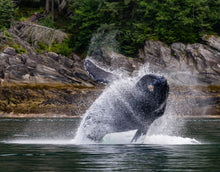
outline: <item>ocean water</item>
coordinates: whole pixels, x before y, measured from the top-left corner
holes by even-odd
[[[40,171],[49,171],[53,172],[68,171],[130,171],[164,171],[168,172],[177,171],[182,171],[215,172],[220,171],[220,119],[183,119],[175,121],[175,128],[172,128],[173,131],[178,130],[178,132],[166,132],[164,127],[160,132],[151,132],[138,143],[133,144],[129,143],[135,131],[131,131],[122,133],[113,133],[105,136],[102,142],[98,144],[84,143],[86,144],[78,144],[74,138],[81,119],[80,118],[60,119],[11,119],[5,118],[0,120],[0,172],[15,171],[21,172]]]

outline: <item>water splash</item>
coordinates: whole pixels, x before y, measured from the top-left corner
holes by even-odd
[[[137,130],[132,130],[132,131],[117,133],[106,134],[100,143],[96,143],[90,140],[86,139],[82,140],[84,141],[80,143],[75,139],[74,140],[66,139],[44,139],[40,138],[28,139],[17,139],[1,141],[3,143],[9,144],[36,145],[76,145],[87,144],[85,145],[92,144],[127,144],[140,144],[161,145],[177,145],[202,144],[204,144],[200,142],[193,138],[182,137],[178,136],[173,136],[160,134],[156,135],[149,135],[140,137],[135,143],[131,143],[131,139],[132,139],[136,131]]]
[[[173,97],[168,99],[167,106],[165,113],[162,117],[156,120],[150,127],[146,136],[147,137],[142,137],[133,144],[160,144],[165,145],[188,144],[200,144],[200,142],[195,139],[191,138],[180,137],[182,128],[178,126],[184,126],[184,121],[177,118],[177,114],[179,113],[176,108],[176,101],[175,97]],[[111,103],[112,99],[118,98],[123,101],[123,95],[131,91],[131,89],[142,76],[153,73],[154,74],[161,75],[161,73],[157,73],[153,72],[149,69],[149,64],[144,64],[139,70],[135,71],[131,77],[125,76],[119,73],[121,77],[120,82],[119,80],[114,82],[106,88],[100,96],[86,112],[85,116],[89,113],[98,114],[106,113],[107,114],[111,114],[111,112],[114,107]],[[84,132],[86,132],[82,127],[85,117],[84,117],[74,139],[70,140],[66,140],[60,139],[61,140],[51,139],[25,139],[5,141],[5,143],[20,144],[98,144],[84,137]],[[129,132],[107,134],[99,144],[131,144],[131,141],[136,131],[137,130],[127,131]],[[185,109],[189,108],[189,104],[185,104]],[[125,100],[126,107],[129,108],[129,106]],[[169,76],[166,77],[169,83]],[[88,126],[88,131],[90,128],[92,126]],[[115,95],[114,97],[111,95]]]
[[[161,135],[153,135],[151,136],[147,136],[144,141],[145,144],[149,144],[166,145],[178,145],[195,144],[201,144],[200,142],[195,139],[190,138],[186,138],[177,136]]]
[[[103,24],[97,31],[97,33],[94,33],[90,41],[90,43],[88,51],[88,55],[93,57],[97,60],[99,61],[103,61],[105,56],[104,55],[104,51],[115,52],[117,52],[119,48],[118,43],[116,40],[116,35],[117,35],[119,31],[118,30],[114,30],[114,25]]]
[[[113,114],[111,113],[113,112],[115,107],[112,103],[112,100],[117,100],[123,101],[124,104],[131,112],[132,110],[129,104],[124,100],[124,96],[122,96],[127,94],[127,92],[131,92],[131,89],[136,82],[137,78],[134,78],[128,77],[123,79],[121,79],[112,83],[111,85],[107,86],[105,90],[103,92],[99,97],[87,111],[80,125],[76,134],[76,136],[74,139],[74,143],[78,144],[93,143],[93,142],[85,137],[86,132],[91,130],[93,126],[92,124],[93,120],[92,122],[87,124],[86,129],[83,125],[85,122],[86,118],[88,114],[93,114],[100,117],[101,120],[109,121]],[[106,115],[105,119],[101,118],[101,114],[105,114],[109,114],[108,116]],[[100,126],[100,129],[97,128],[97,132],[101,132],[100,130],[103,126]]]
[[[136,141],[138,142],[132,143],[130,142],[136,131],[137,130],[133,130],[133,131],[124,132],[120,133],[112,133],[105,136],[102,141],[101,144],[141,144],[160,145],[181,145],[196,144],[200,144],[202,143],[196,140],[196,139],[184,137],[176,136],[165,135],[161,134],[157,135],[150,135],[152,136],[147,135],[146,137],[141,137],[141,138]]]
[[[78,129],[76,136],[73,141],[76,144],[93,144],[95,143],[88,139],[84,136],[86,132],[82,125],[85,121],[87,114],[93,113],[94,115],[106,113],[104,114],[112,114],[112,110],[114,107],[112,104],[112,99],[119,99],[123,101],[123,96],[127,92],[131,91],[131,89],[138,80],[146,74],[150,74],[163,75],[163,74],[150,71],[149,64],[146,63],[138,70],[134,72],[132,77],[123,77],[119,80],[114,82],[106,88],[100,96],[87,111],[79,128]],[[174,97],[168,99],[167,106],[165,113],[162,117],[154,121],[154,122],[150,127],[147,134],[146,138],[142,138],[135,143],[150,144],[155,144],[164,143],[161,141],[165,141],[164,144],[189,144],[200,143],[194,139],[180,137],[182,128],[178,126],[182,123],[181,126],[184,126],[184,120],[179,120],[181,119],[177,117],[176,100]],[[128,131],[130,132],[108,134],[104,137],[102,143],[107,144],[130,144],[131,140],[134,135],[135,131]],[[91,130],[90,125],[89,124],[87,130]],[[130,108],[128,103],[125,107]],[[168,83],[169,81],[169,77],[167,77]],[[123,75],[118,74],[122,77]],[[104,120],[109,120],[107,119],[101,119]],[[126,105],[126,100],[124,102]]]

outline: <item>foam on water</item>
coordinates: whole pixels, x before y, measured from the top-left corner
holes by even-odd
[[[95,143],[89,140],[84,140],[84,142],[80,143],[81,144],[140,144],[161,145],[181,145],[196,144],[200,144],[202,143],[196,140],[196,139],[184,137],[175,136],[163,135],[148,135],[144,137],[143,136],[136,141],[138,142],[132,143],[131,143],[131,139],[132,139],[136,131],[137,130],[133,130],[131,131],[118,133],[114,133],[108,134],[104,137],[100,143]],[[34,144],[39,145],[37,144],[44,145],[49,145],[47,144],[54,145],[78,145],[80,144],[75,140],[51,139],[13,139],[15,140],[11,140],[3,141],[3,143],[12,144]]]
[[[45,145],[49,144],[54,145],[66,145],[73,144],[73,140],[67,140],[59,139],[61,140],[56,139],[58,140],[54,139],[45,139],[38,138],[34,139],[19,139],[9,140],[3,141],[3,143],[12,144],[34,144],[39,145],[37,144]]]
[[[146,136],[144,142],[144,144],[149,144],[166,145],[177,145],[194,144],[201,144],[200,142],[195,139],[190,138],[186,138],[177,136],[159,135],[153,135],[151,136]]]
[[[143,136],[136,141],[138,142],[132,143],[131,143],[131,139],[132,139],[136,131],[137,130],[134,130],[132,131],[120,133],[113,133],[106,135],[103,139],[102,143],[104,144],[142,144],[161,145],[177,145],[196,144],[201,144],[200,142],[195,139],[190,138],[186,138],[177,136],[161,135],[151,135]]]

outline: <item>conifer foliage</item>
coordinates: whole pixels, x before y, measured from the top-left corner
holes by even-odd
[[[143,47],[146,39],[159,40],[169,44],[176,42],[190,43],[199,42],[202,35],[207,34],[220,34],[220,0],[0,0],[0,29],[4,27],[9,27],[14,17],[15,9],[15,1],[18,8],[25,9],[24,7],[39,8],[37,12],[44,10],[47,12],[48,16],[43,21],[39,21],[40,24],[45,23],[49,27],[55,24],[57,28],[65,29],[71,36],[67,43],[70,48],[75,52],[83,54],[96,54],[99,52],[98,48],[103,48],[116,51],[125,55],[135,57],[137,54],[139,49]],[[35,6],[34,2],[40,5],[36,7]],[[50,16],[52,16],[53,22]]]
[[[211,32],[215,32],[219,33],[220,29],[220,0],[70,0],[69,9],[72,12],[71,21],[69,28],[73,35],[71,39],[72,45],[77,51],[83,51],[88,48],[89,42],[93,35],[99,31],[103,24],[115,27],[111,28],[118,31],[116,38],[120,46],[120,52],[126,55],[135,56],[140,48],[144,45],[144,41],[148,39],[156,40],[160,40],[166,43],[180,42],[191,43],[198,41],[203,34]]]
[[[14,17],[15,9],[15,5],[13,1],[11,0],[0,0],[0,29],[4,27],[9,27]]]

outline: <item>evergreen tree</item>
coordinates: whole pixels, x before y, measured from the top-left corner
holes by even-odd
[[[116,30],[119,30],[119,35],[118,33],[117,39],[120,45],[120,51],[124,54],[130,56],[137,54],[138,48],[142,45],[144,44],[145,37],[141,34],[141,30],[139,30],[138,25],[140,21],[142,16],[142,12],[139,10],[139,6],[140,0],[112,0],[110,1],[105,1],[101,11],[103,16],[101,17],[109,19],[106,22],[109,24],[114,24]]]
[[[219,5],[215,4],[214,7],[216,8],[211,10],[210,0],[186,0],[182,1],[176,0],[164,0],[160,1],[156,0],[152,1],[147,0],[143,0],[141,4],[142,8],[146,11],[144,18],[152,23],[144,27],[151,27],[152,35],[161,40],[167,43],[171,43],[179,41],[187,43],[192,43],[198,41],[201,35],[202,34],[212,30],[215,23],[214,21],[219,21],[220,15],[216,15],[217,13],[219,14]],[[214,18],[211,13],[215,12]],[[214,11],[218,9],[218,12]]]
[[[201,36],[202,35],[211,31],[219,33],[220,19],[220,0],[69,0],[71,1],[69,10],[72,12],[71,23],[69,28],[72,35],[72,47],[80,52],[84,52],[88,50],[88,45],[94,33],[98,34],[99,29],[104,24],[111,26],[113,31],[117,31],[115,36],[120,48],[121,53],[130,56],[135,56],[140,48],[144,45],[144,41],[148,39],[159,40],[169,44],[175,42],[193,43],[199,41]]]
[[[100,4],[99,0],[75,0],[70,3],[69,8],[72,12],[71,21],[71,23],[69,27],[69,30],[72,34],[71,41],[71,45],[73,48],[73,50],[82,53],[86,50],[87,52],[90,40],[92,37],[92,35],[100,25],[102,22],[100,18],[100,14],[99,12],[100,8]]]
[[[15,9],[15,5],[13,1],[11,0],[0,0],[0,28],[5,27],[9,27],[11,23],[14,18]]]

